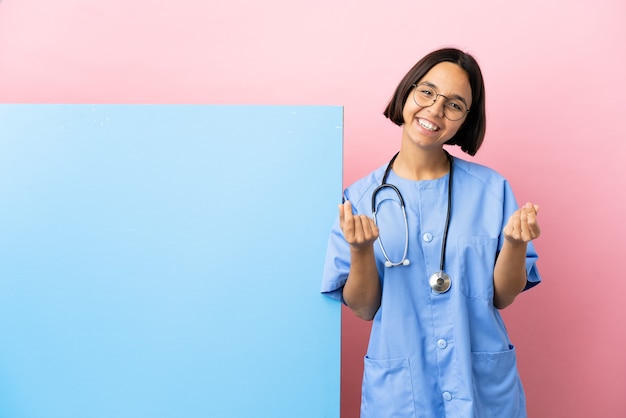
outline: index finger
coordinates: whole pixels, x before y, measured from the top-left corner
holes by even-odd
[[[527,215],[527,223],[529,231],[531,235],[531,239],[537,238],[540,234],[540,229],[537,221],[538,205],[529,203],[525,204],[525,208]]]
[[[346,221],[352,221],[353,217],[352,208],[351,202],[347,200],[343,203],[338,205],[339,211],[339,219],[341,224],[342,224]]]
[[[532,202],[527,202],[523,207],[525,210],[527,214],[537,214],[539,210],[539,205],[531,203]]]

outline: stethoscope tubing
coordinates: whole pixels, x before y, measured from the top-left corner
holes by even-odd
[[[408,244],[409,236],[408,223],[404,201],[404,200],[398,188],[391,184],[383,183],[374,190],[372,197],[372,212],[375,223],[378,224],[375,200],[377,193],[384,188],[390,188],[395,191],[399,199],[404,221],[405,231],[405,239],[404,252],[402,258],[399,262],[392,262],[385,250],[379,234],[377,239],[382,253],[385,259],[385,267],[391,267],[403,265],[408,266],[411,262],[407,259],[408,249]],[[385,174],[384,179],[387,178]]]
[[[380,234],[377,240],[384,257],[386,267],[393,267],[402,265],[407,266],[411,262],[406,258],[408,253],[408,244],[409,232],[404,199],[399,189],[393,184],[387,183],[387,179],[392,168],[393,164],[399,153],[398,151],[392,158],[388,164],[385,171],[380,185],[373,191],[371,205],[372,212],[375,223],[378,224],[377,218],[376,201],[377,194],[383,189],[388,188],[392,189],[398,197],[403,215],[405,226],[405,241],[404,252],[402,258],[399,262],[392,262],[383,246]],[[448,182],[447,201],[447,209],[446,218],[442,240],[442,244],[440,260],[440,273],[444,270],[446,248],[452,207],[452,192],[453,170],[453,161],[452,157],[448,152],[444,150],[448,159],[450,165]]]
[[[453,162],[452,158],[450,154],[446,152],[449,162],[450,167],[449,170],[447,204],[447,209],[446,218],[442,240],[442,244],[440,260],[440,271],[444,271],[445,256],[447,243],[447,238],[448,234],[452,208],[452,192],[453,170]]]

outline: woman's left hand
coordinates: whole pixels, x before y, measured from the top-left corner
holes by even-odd
[[[540,236],[540,228],[537,220],[538,206],[529,202],[512,214],[503,230],[505,239],[512,243],[526,243]]]

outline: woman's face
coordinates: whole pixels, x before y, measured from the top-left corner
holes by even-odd
[[[450,116],[450,111],[443,112],[446,105],[456,107],[454,102],[461,103],[467,110],[471,108],[472,93],[467,73],[459,65],[449,62],[443,62],[436,65],[421,79],[415,84],[419,85],[428,86],[434,97],[435,102],[429,107],[420,107],[414,99],[415,87],[410,93],[404,105],[403,112],[404,123],[403,128],[403,141],[409,141],[419,147],[426,149],[440,148],[455,135],[467,117],[467,112],[458,120],[453,121],[445,116]]]

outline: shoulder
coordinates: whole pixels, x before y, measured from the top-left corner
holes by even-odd
[[[501,181],[506,179],[502,175],[490,167],[456,157],[454,159],[456,173],[475,178],[482,181]]]
[[[507,181],[500,173],[493,169],[484,165],[454,157],[455,176],[475,180],[487,184],[500,185]]]
[[[380,185],[386,168],[388,164],[384,164],[360,179],[356,181],[347,187],[344,192],[344,198],[351,201],[354,207],[358,207],[365,201],[370,199],[374,189]]]
[[[477,163],[471,162],[455,157],[454,160],[454,174],[455,182],[461,182],[463,189],[473,190],[482,189],[499,200],[503,200],[512,194],[511,186],[505,177],[495,170],[489,167]]]

